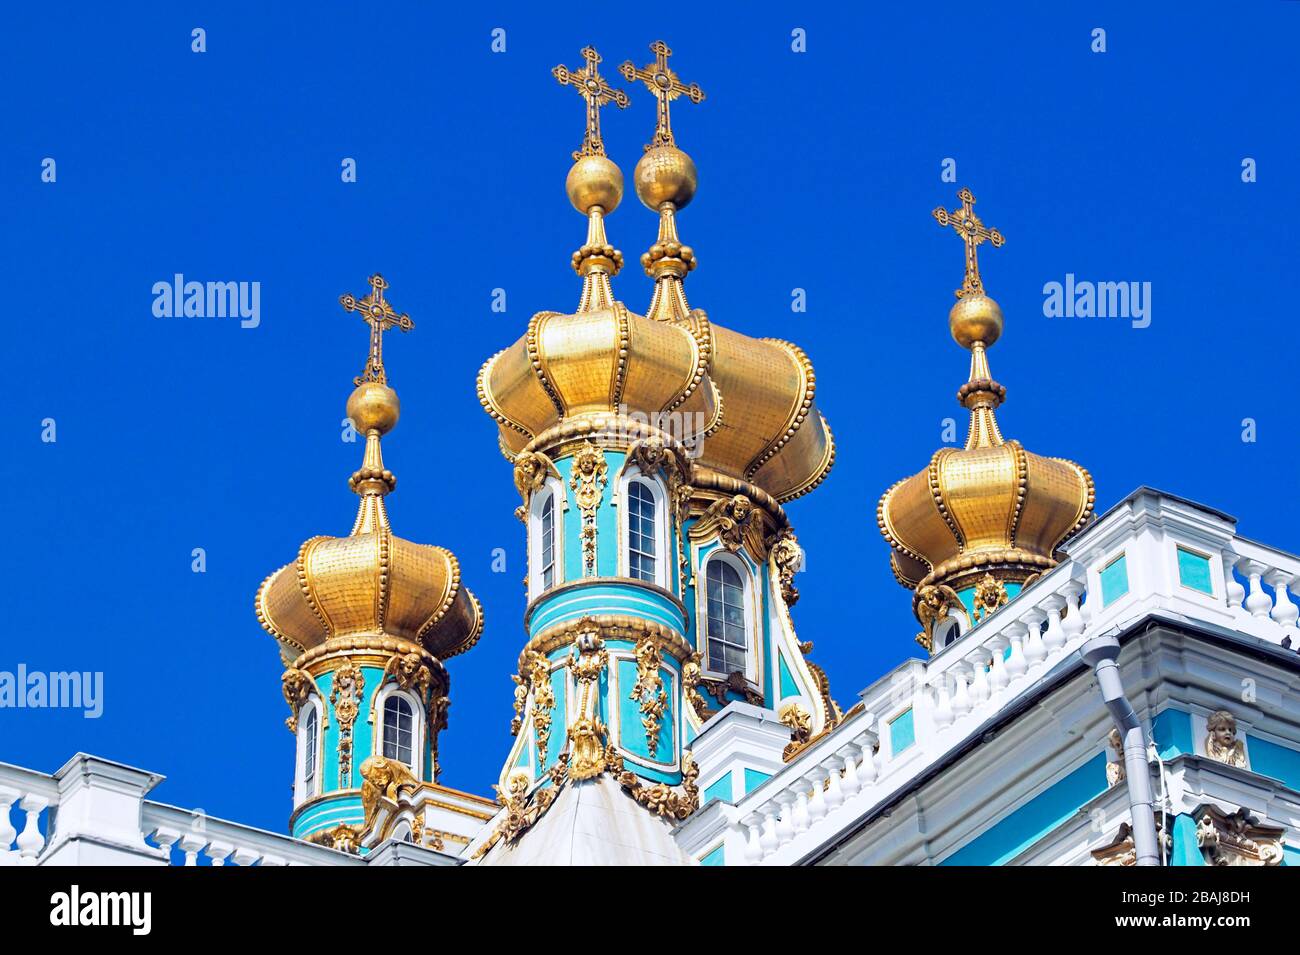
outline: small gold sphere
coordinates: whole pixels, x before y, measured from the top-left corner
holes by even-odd
[[[637,195],[648,208],[658,211],[664,202],[671,202],[676,209],[682,209],[691,201],[697,188],[698,178],[696,166],[687,154],[673,146],[659,146],[646,151],[635,167],[634,176]]]
[[[623,194],[624,182],[622,172],[614,162],[603,156],[590,155],[579,158],[570,169],[566,179],[566,190],[569,198],[576,210],[586,216],[593,206],[600,206],[605,214],[611,213],[619,204]]]
[[[1003,328],[1003,317],[1000,307],[993,299],[981,293],[970,293],[960,298],[950,311],[950,330],[953,337],[962,347],[970,349],[975,342],[981,342],[987,347],[992,346],[1000,336]]]
[[[400,412],[400,403],[396,392],[385,385],[372,381],[365,381],[354,390],[347,401],[346,412],[355,429],[363,434],[376,429],[381,435],[389,432],[397,423]]]

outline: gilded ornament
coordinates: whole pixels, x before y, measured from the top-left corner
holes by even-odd
[[[699,691],[699,687],[702,682],[702,671],[701,666],[702,654],[696,650],[682,666],[682,683],[685,699],[700,720],[707,719],[708,711],[707,702]]]
[[[798,701],[784,704],[778,713],[778,720],[791,729],[791,741],[785,748],[783,752],[783,758],[786,762],[795,754],[805,747],[812,738],[812,718],[811,713]]]
[[[1210,758],[1234,767],[1245,768],[1247,764],[1244,741],[1237,738],[1237,724],[1235,716],[1227,710],[1220,710],[1211,714],[1207,719],[1207,736],[1205,746],[1206,755]]]
[[[593,778],[605,771],[606,727],[596,717],[584,716],[576,720],[568,730],[570,751],[569,779],[577,781]]]
[[[667,698],[661,674],[662,650],[652,634],[645,633],[635,647],[637,678],[628,698],[638,704],[642,717],[641,722],[646,735],[647,749],[652,758],[657,750]]]
[[[793,582],[795,573],[803,567],[804,555],[792,530],[785,527],[770,547],[770,557],[779,580],[782,597],[787,607],[793,607],[799,599],[799,593]]]
[[[949,618],[950,611],[955,610],[968,617],[965,608],[956,592],[948,585],[927,585],[917,589],[914,599],[914,613],[922,625],[922,632],[917,635],[916,641],[929,652],[934,653],[934,632],[936,624]]]
[[[684,753],[682,760],[682,771],[683,779],[681,793],[665,783],[646,785],[635,773],[625,769],[622,757],[610,745],[605,757],[608,768],[622,787],[640,804],[662,819],[684,820],[700,807],[700,794],[697,784],[699,769],[690,753]]]
[[[364,673],[350,659],[333,672],[333,682],[329,700],[339,729],[338,742],[339,787],[350,788],[352,784],[352,748],[353,726],[359,712],[360,701],[365,687]]]
[[[1005,584],[1000,580],[996,579],[990,574],[986,574],[976,585],[972,599],[974,611],[974,618],[977,623],[1007,603],[1009,599]]]
[[[297,718],[302,706],[314,693],[319,699],[323,697],[313,677],[305,670],[290,667],[282,674],[282,692],[291,712],[285,723],[291,732],[296,733],[298,727]],[[328,727],[328,719],[326,716],[323,726]]]
[[[329,829],[319,830],[306,837],[305,841],[351,854],[358,854],[360,844],[363,832],[363,827],[347,824],[341,824]]]
[[[750,498],[742,493],[714,501],[696,521],[688,532],[689,539],[697,544],[716,538],[728,552],[734,553],[744,546],[756,560],[761,562],[766,559],[761,522]]]
[[[544,762],[548,751],[552,711],[556,704],[556,700],[550,676],[550,663],[543,655],[535,653],[531,655],[529,666],[529,686],[533,700],[531,715],[536,736],[539,762]]]
[[[570,486],[582,519],[582,531],[581,535],[584,564],[584,576],[593,576],[596,572],[596,513],[602,499],[604,489],[608,480],[608,468],[603,451],[588,440],[578,448],[573,458]]]
[[[520,521],[526,521],[532,495],[543,489],[548,478],[560,479],[560,475],[552,460],[544,453],[532,451],[523,451],[514,460],[514,484],[522,499],[522,504],[515,512]]]
[[[380,680],[381,688],[391,676],[395,679],[400,689],[416,692],[422,701],[426,698],[433,680],[433,675],[420,653],[414,651],[395,653],[387,663]]]
[[[399,761],[381,756],[369,756],[361,765],[360,772],[363,780],[361,796],[366,828],[370,828],[381,799],[396,803],[401,789],[417,790],[421,784],[409,767]]]

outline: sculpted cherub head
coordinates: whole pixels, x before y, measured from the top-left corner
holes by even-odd
[[[1226,750],[1231,748],[1236,742],[1237,723],[1233,714],[1225,710],[1219,710],[1210,715],[1207,719],[1207,730],[1212,740],[1217,747]]]

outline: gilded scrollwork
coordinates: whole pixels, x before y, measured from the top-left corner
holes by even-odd
[[[697,717],[703,720],[707,718],[708,710],[707,702],[699,691],[699,687],[702,683],[702,672],[701,668],[702,654],[696,650],[682,665],[682,681],[684,696],[687,702],[691,706]]]
[[[353,728],[360,709],[360,703],[365,686],[365,678],[362,670],[348,659],[344,664],[334,671],[332,687],[329,699],[338,727],[338,747],[339,785],[344,789],[352,786]]]
[[[507,810],[505,816],[487,840],[478,847],[472,855],[472,859],[479,859],[499,843],[512,843],[537,822],[553,802],[568,780],[567,760],[560,760],[552,768],[549,775],[551,785],[536,788],[530,798],[529,791],[529,778],[526,773],[516,772],[510,776],[507,783],[508,791],[504,792],[497,786],[497,802]]]
[[[692,756],[687,752],[682,759],[682,788],[680,792],[665,783],[647,785],[634,773],[625,769],[622,758],[611,745],[605,755],[607,766],[621,786],[641,805],[662,818],[684,820],[700,806],[700,794],[697,784],[699,769]]]
[[[596,552],[597,548],[596,513],[603,496],[603,491],[608,481],[608,466],[603,451],[588,440],[578,448],[573,457],[572,472],[569,483],[582,519],[581,537],[584,569],[584,576],[593,576],[596,572]]]
[[[539,761],[544,761],[548,750],[553,710],[556,704],[556,700],[550,677],[550,664],[544,655],[531,653],[528,665],[528,683],[532,698],[531,716],[536,737]]]
[[[652,634],[646,632],[638,642],[635,649],[637,679],[628,698],[638,704],[642,716],[641,723],[646,735],[647,749],[652,758],[656,752],[667,699],[660,670],[662,665],[662,650]]]

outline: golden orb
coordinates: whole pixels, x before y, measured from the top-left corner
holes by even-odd
[[[981,342],[986,347],[992,346],[1000,336],[1003,328],[1003,317],[1000,307],[993,299],[982,293],[969,293],[960,298],[950,311],[950,330],[953,337],[962,347],[970,349],[974,343]]]
[[[595,206],[599,206],[606,215],[618,207],[623,194],[624,182],[622,172],[614,162],[603,156],[589,155],[578,159],[571,168],[566,179],[566,189],[569,199],[577,211],[585,215]]]
[[[636,192],[641,201],[649,208],[657,212],[665,201],[671,203],[677,209],[682,209],[692,200],[697,187],[698,177],[695,165],[688,155],[674,146],[659,146],[647,150],[635,167],[634,175]]]
[[[396,392],[387,386],[376,381],[365,381],[353,391],[347,402],[346,411],[356,430],[363,434],[376,429],[381,435],[389,432],[397,423],[400,412],[400,403]]]

